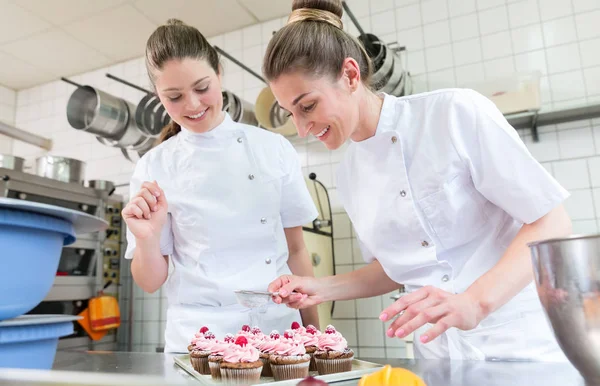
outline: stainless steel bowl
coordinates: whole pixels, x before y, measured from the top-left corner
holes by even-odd
[[[64,182],[81,184],[84,179],[84,175],[85,163],[79,160],[64,157],[52,156],[44,156],[36,159],[36,174],[40,176]]]
[[[13,170],[21,172],[23,171],[24,167],[25,160],[23,158],[10,155],[2,154],[0,154],[0,168],[4,168]]]
[[[559,344],[567,357],[585,379],[587,386],[600,386],[600,235],[590,235],[540,241],[528,244],[531,250],[534,274],[538,294]]]

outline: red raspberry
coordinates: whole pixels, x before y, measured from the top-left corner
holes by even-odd
[[[242,331],[246,332],[250,332],[251,330],[250,326],[246,325],[243,325],[242,327]]]
[[[238,336],[236,340],[235,339],[235,344],[243,347],[247,345],[248,343],[246,337],[242,336]]]

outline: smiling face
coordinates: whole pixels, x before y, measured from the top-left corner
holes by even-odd
[[[328,77],[311,77],[300,71],[283,74],[270,83],[271,90],[276,97],[281,107],[290,112],[293,121],[300,137],[312,135],[322,142],[328,149],[333,150],[339,148],[356,132],[359,119],[358,95],[355,91],[361,81],[356,76],[356,72],[349,71],[336,80],[332,80]]]
[[[185,58],[181,60],[175,59],[167,61],[160,70],[155,70],[153,74],[157,94],[172,120],[189,130],[199,133],[208,132],[218,125],[223,121],[224,113],[222,112],[223,102],[221,90],[221,78],[205,60],[201,59]]]

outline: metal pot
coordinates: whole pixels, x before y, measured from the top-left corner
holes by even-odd
[[[235,122],[242,123],[255,126],[258,125],[258,122],[254,112],[253,106],[249,103],[241,99],[236,95],[229,91],[226,90],[222,91],[223,103],[223,110],[229,113],[231,117]]]
[[[539,297],[560,346],[567,357],[585,379],[587,386],[600,386],[600,235],[578,236],[534,242],[529,244],[531,250],[535,281]]]
[[[96,190],[104,191],[108,193],[108,196],[112,195],[116,189],[115,185],[112,181],[104,180],[90,180],[85,185]]]
[[[25,160],[22,158],[10,155],[2,154],[0,154],[0,168],[4,168],[13,170],[21,172],[24,170],[24,164]]]
[[[84,175],[85,163],[79,160],[64,157],[52,156],[44,156],[36,159],[36,174],[40,176],[64,182],[81,184],[84,179]]]
[[[286,116],[283,110],[280,109],[274,95],[269,87],[265,87],[258,96],[255,105],[255,111],[256,117],[260,126],[266,129],[283,135],[287,137],[291,137],[297,135],[297,131],[292,119]]]

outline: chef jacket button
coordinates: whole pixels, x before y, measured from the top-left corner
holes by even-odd
[[[252,174],[249,174],[248,178],[251,180],[252,180],[256,177]]]
[[[392,143],[396,143],[397,142],[397,138],[398,137],[395,136],[391,137],[391,141]]]
[[[244,140],[240,137],[241,138],[237,138],[237,142],[240,143],[244,142],[242,141]]]
[[[421,244],[423,247],[428,247],[429,245],[430,244],[426,241],[422,241]]]
[[[406,195],[406,193],[403,189],[400,193],[401,197],[405,197]]]
[[[261,218],[261,222],[262,224],[266,224],[267,223],[267,219],[265,218]]]
[[[444,275],[444,277],[443,275],[441,279],[442,281],[443,282],[447,282],[449,281],[449,277],[448,275]]]
[[[266,258],[265,261],[266,264],[271,264],[272,261],[271,258]]]

